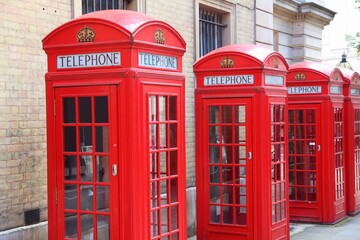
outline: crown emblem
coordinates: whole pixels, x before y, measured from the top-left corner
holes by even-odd
[[[96,34],[94,30],[90,28],[87,27],[87,25],[85,25],[84,28],[83,28],[78,32],[76,36],[79,43],[90,42],[94,42],[94,41]]]
[[[297,73],[294,78],[295,78],[296,81],[304,81],[306,77],[304,73]]]
[[[274,68],[278,68],[279,66],[279,62],[277,58],[275,58],[273,62]]]
[[[160,44],[164,44],[165,42],[165,35],[162,30],[158,29],[160,30],[155,31],[154,36],[155,42]]]
[[[223,58],[220,62],[220,64],[221,68],[233,68],[234,64],[234,60],[228,57]]]
[[[359,79],[359,77],[355,77],[353,80],[354,83],[358,83]]]

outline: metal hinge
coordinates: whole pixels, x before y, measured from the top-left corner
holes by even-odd
[[[58,189],[56,186],[55,191],[55,202],[57,206],[58,203]]]

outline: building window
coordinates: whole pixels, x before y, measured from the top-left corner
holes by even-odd
[[[124,6],[124,2],[126,2],[127,1],[115,0],[82,0],[82,14],[84,14],[92,12],[101,10],[120,9]]]
[[[199,17],[200,23],[199,21],[200,45],[200,57],[208,53],[213,50],[223,46],[223,40],[224,30],[227,26],[227,24],[224,24],[223,18],[223,14],[219,12],[212,10],[208,10],[200,8]]]
[[[123,9],[141,12],[145,12],[145,1],[147,0],[80,0],[82,1],[77,0],[73,0],[72,2],[73,12],[73,18],[89,13],[96,11],[104,10],[119,9]]]

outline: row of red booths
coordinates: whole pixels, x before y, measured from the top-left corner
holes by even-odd
[[[303,62],[294,64],[289,67],[283,56],[276,52],[253,45],[233,45],[218,49],[199,59],[194,65],[197,83],[196,92],[197,197],[198,239],[289,239],[289,220],[322,223],[334,223],[350,215],[356,214],[360,209],[360,92],[359,73],[314,62]]]

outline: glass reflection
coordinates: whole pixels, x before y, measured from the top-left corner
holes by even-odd
[[[108,216],[98,215],[97,218],[97,240],[109,240],[110,238],[110,217]]]
[[[156,104],[156,96],[149,96],[149,120],[150,122],[155,121],[157,121],[157,117]]]
[[[76,119],[75,110],[75,98],[73,97],[71,98],[63,98],[63,122],[66,123],[75,123]]]
[[[64,187],[65,209],[77,210],[77,197],[78,196],[77,187],[75,184],[65,184]]]
[[[81,214],[81,239],[84,240],[92,240],[94,236],[93,229],[93,215],[91,214]]]
[[[81,206],[81,210],[93,210],[93,197],[94,193],[93,186],[91,185],[81,185],[80,188],[81,194],[80,198],[81,202],[80,201]]]
[[[109,156],[96,156],[97,161],[96,162],[97,169],[96,174],[96,181],[99,182],[109,182],[109,178],[110,174],[109,172],[110,168],[110,161]]]
[[[166,103],[167,97],[165,96],[160,96],[158,97],[159,103],[159,121],[165,121],[166,119]]]
[[[110,190],[109,186],[98,186],[96,187],[97,195],[97,210],[100,211],[105,212],[109,212],[110,208]]]
[[[74,238],[76,239],[78,235],[77,231],[78,227],[77,229],[78,222],[77,219],[78,217],[76,213],[65,213],[65,238]]]
[[[234,109],[235,123],[244,123],[246,120],[246,111],[245,106],[235,106]]]
[[[92,112],[91,97],[79,97],[78,101],[79,107],[79,115],[80,123],[91,123],[92,121]]]
[[[219,123],[219,106],[210,106],[209,109],[209,123],[215,124],[213,123]]]
[[[77,171],[76,156],[72,155],[65,155],[64,158],[64,180],[74,180],[75,182],[77,175]]]
[[[96,152],[109,152],[109,127],[107,126],[97,126],[95,127],[96,135]]]
[[[95,104],[95,123],[107,123],[108,121],[108,97],[106,96],[98,96],[94,98]]]

